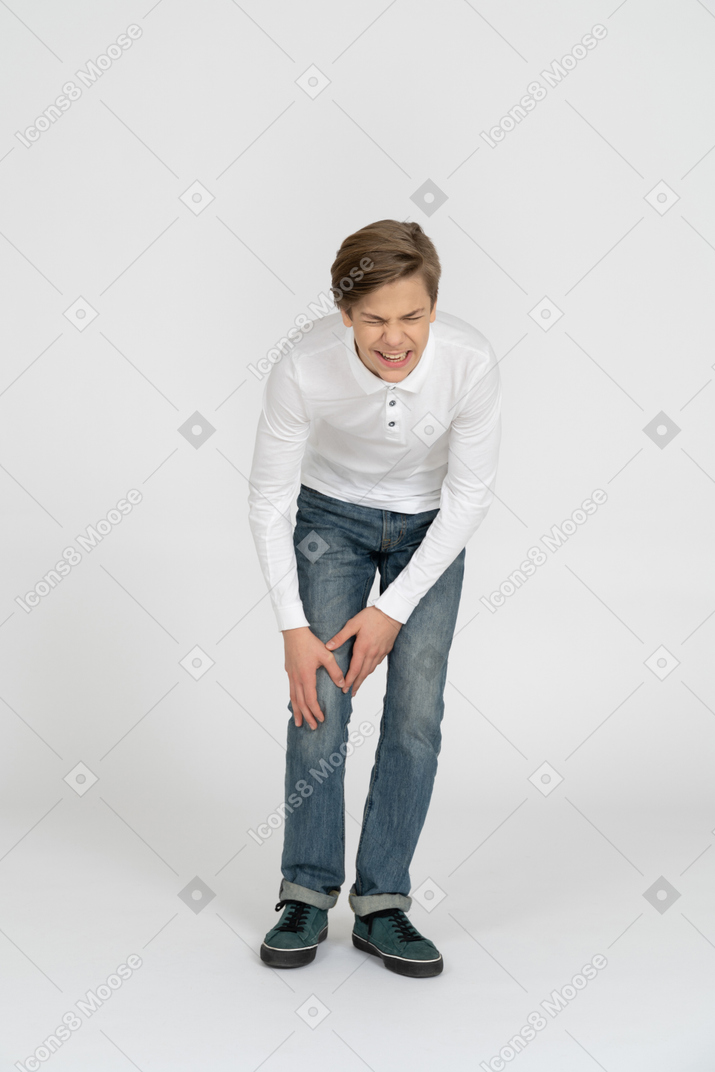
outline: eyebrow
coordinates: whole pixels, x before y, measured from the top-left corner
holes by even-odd
[[[377,314],[373,314],[366,312],[362,314],[363,319],[366,318],[383,321],[385,318],[380,318]],[[421,307],[406,314],[403,314],[403,318],[415,315],[415,314],[424,312],[424,307]]]

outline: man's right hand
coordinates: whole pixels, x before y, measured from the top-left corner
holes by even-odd
[[[283,630],[285,646],[285,669],[288,675],[290,684],[290,695],[296,727],[300,727],[304,720],[313,730],[317,728],[317,721],[324,721],[324,715],[317,701],[316,677],[317,669],[322,665],[327,671],[336,686],[341,687],[345,684],[343,674],[335,656],[311,630],[308,626]]]

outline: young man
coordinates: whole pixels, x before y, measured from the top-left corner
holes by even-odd
[[[278,909],[284,911],[261,945],[261,958],[274,968],[309,964],[327,933],[327,911],[335,905],[344,879],[344,759],[363,738],[348,730],[353,700],[365,678],[387,657],[387,688],[349,902],[355,914],[353,944],[381,958],[389,969],[412,977],[436,976],[444,965],[438,949],[415,929],[404,913],[411,907],[409,868],[429,806],[440,748],[447,664],[461,593],[466,544],[486,515],[493,497],[499,445],[501,389],[493,347],[479,331],[453,315],[435,312],[441,267],[435,248],[418,224],[382,219],[345,238],[331,268],[332,290],[339,312],[320,319],[272,369],[265,385],[250,481],[248,517],[283,641],[290,693],[285,784],[285,827]],[[366,606],[377,570],[380,574],[380,598]],[[298,492],[295,529],[289,518]]]

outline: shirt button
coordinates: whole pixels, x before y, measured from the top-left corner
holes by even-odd
[[[396,424],[395,423],[394,421],[390,421],[389,424],[390,427],[392,427]]]
[[[389,404],[390,406],[394,406],[396,404],[394,399],[392,400],[390,400]]]

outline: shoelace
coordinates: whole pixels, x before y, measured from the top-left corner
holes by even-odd
[[[296,900],[286,899],[278,902],[275,907],[276,912],[286,905],[291,905],[285,919],[277,928],[280,931],[285,931],[296,932],[300,931],[307,921],[307,915],[311,906],[305,903]]]
[[[390,917],[390,921],[394,927],[396,927],[401,940],[407,942],[424,940],[423,936],[418,932],[405,915],[403,911],[395,908],[389,908],[373,912],[369,914],[368,928],[368,934],[371,933],[373,920],[378,917],[382,918],[386,918]]]

